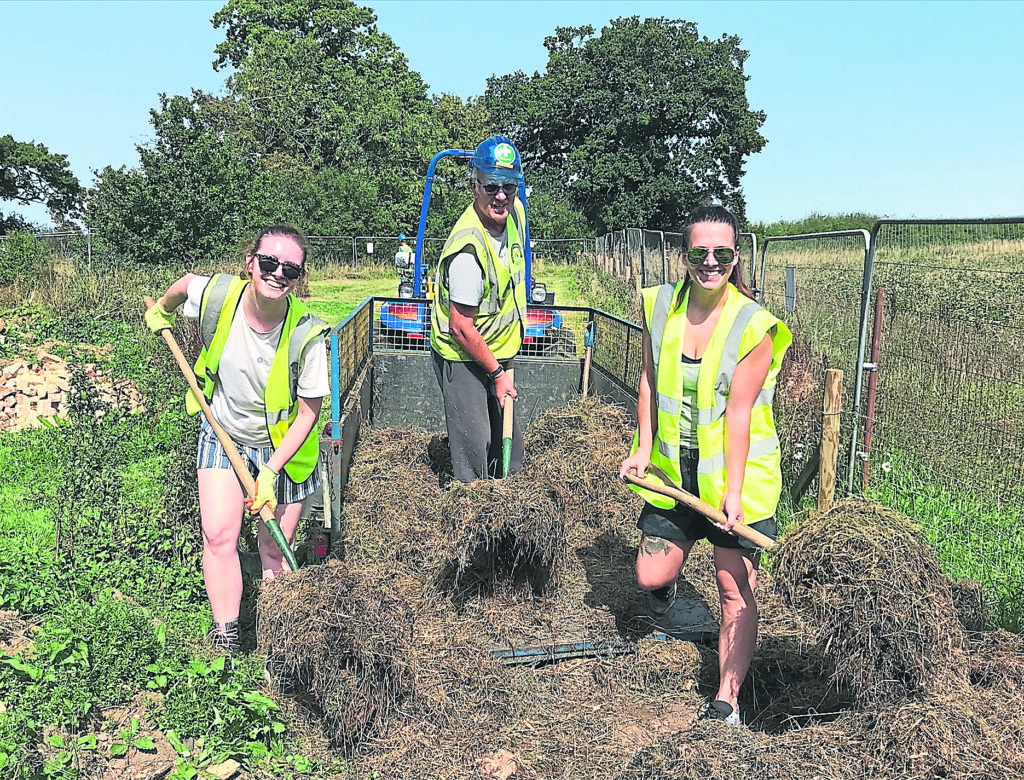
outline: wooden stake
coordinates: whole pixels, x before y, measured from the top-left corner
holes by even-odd
[[[838,369],[829,369],[826,374],[824,397],[822,431],[820,454],[820,483],[818,501],[818,510],[823,511],[830,509],[834,501],[842,396],[842,382],[843,372]]]

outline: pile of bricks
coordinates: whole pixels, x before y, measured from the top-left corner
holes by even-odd
[[[57,342],[45,342],[35,353],[34,359],[17,358],[0,368],[0,431],[42,426],[40,419],[68,418],[73,365],[47,351]],[[117,379],[91,362],[80,366],[96,389],[98,397],[107,406],[125,408],[133,413],[143,408],[143,398],[127,379]]]

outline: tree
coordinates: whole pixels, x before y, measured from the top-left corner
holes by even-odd
[[[191,97],[160,95],[160,109],[150,111],[155,134],[154,142],[136,147],[140,156],[139,169],[106,167],[97,177],[97,183],[89,198],[88,221],[120,255],[148,263],[193,262],[222,258],[263,222],[268,184],[265,171],[238,141],[223,131],[218,112],[204,110],[214,102],[209,96],[196,90]]]
[[[82,204],[83,189],[69,167],[67,156],[50,152],[45,145],[16,141],[10,134],[0,137],[0,200],[17,202],[23,205],[34,203],[44,203],[54,221],[79,217]],[[26,227],[24,220],[16,215],[5,215],[0,211],[0,235]]]
[[[519,72],[489,79],[484,101],[496,129],[511,136],[519,146],[528,178],[557,203],[566,201],[583,214],[592,229],[599,232],[644,225],[666,229],[679,228],[690,209],[713,198],[719,200],[743,217],[745,206],[740,183],[745,159],[767,143],[758,131],[766,114],[750,109],[746,96],[743,66],[748,55],[735,35],[712,41],[698,35],[695,24],[673,19],[616,18],[595,37],[593,27],[561,27],[543,42],[549,53],[546,72],[529,76]]]

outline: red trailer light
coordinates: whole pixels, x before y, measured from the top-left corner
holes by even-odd
[[[554,318],[554,312],[550,310],[529,310],[527,316],[527,321],[528,325],[537,325],[546,326],[551,324]]]
[[[415,304],[391,304],[388,309],[388,313],[398,319],[407,320],[418,320],[421,314],[421,310],[419,306]]]

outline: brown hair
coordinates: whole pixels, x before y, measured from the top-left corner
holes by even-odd
[[[756,300],[754,295],[745,284],[742,271],[742,260],[738,257],[739,249],[739,222],[736,216],[726,207],[718,204],[707,204],[694,209],[688,216],[682,232],[686,233],[687,248],[690,248],[690,235],[694,225],[706,222],[726,224],[732,227],[734,236],[733,242],[737,255],[737,260],[733,268],[728,281],[732,284],[742,293],[753,300]],[[688,275],[685,284],[690,284]]]
[[[295,226],[285,223],[273,225],[264,229],[246,246],[245,257],[255,255],[264,237],[271,235],[279,235],[291,238],[298,244],[302,252],[302,265],[304,272],[310,252],[308,240],[303,232]],[[242,277],[247,278],[249,274],[247,270],[243,270]]]

